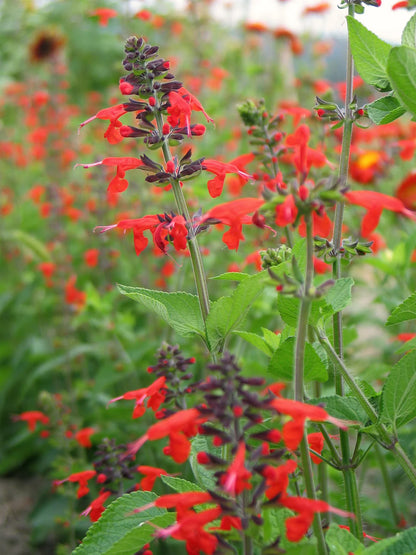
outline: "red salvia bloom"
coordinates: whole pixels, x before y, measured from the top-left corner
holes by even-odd
[[[89,516],[91,522],[96,522],[101,516],[105,509],[103,504],[111,494],[111,491],[101,490],[99,496],[94,500],[91,503],[81,514],[84,516]]]
[[[83,307],[86,301],[86,293],[77,289],[75,286],[76,279],[77,279],[75,275],[72,275],[67,281],[65,285],[65,300],[67,304],[74,305],[79,309]]]
[[[408,0],[402,0],[396,3],[392,6],[392,10],[395,10],[401,8],[407,8],[409,7],[409,3]]]
[[[178,93],[182,95],[189,104],[191,108],[192,111],[198,111],[202,112],[208,122],[213,122],[214,120],[207,114],[202,105],[196,97],[189,92],[186,88],[182,87],[178,90]]]
[[[79,486],[77,493],[77,497],[79,498],[85,495],[89,492],[88,481],[96,476],[96,470],[87,470],[77,473],[71,474],[68,478],[55,482],[56,485],[60,485],[63,483],[68,481],[73,482],[78,482]]]
[[[103,136],[107,139],[110,144],[116,144],[123,140],[123,138],[120,133],[119,128],[123,125],[118,119],[127,112],[125,108],[127,106],[124,104],[120,104],[118,105],[112,106],[101,110],[93,116],[81,123],[79,127],[81,128],[95,119],[109,120],[109,126]]]
[[[395,195],[400,201],[402,201],[406,208],[412,210],[416,210],[416,171],[412,171],[405,177],[397,189]]]
[[[321,432],[316,432],[308,434],[307,439],[308,444],[311,449],[317,453],[321,454],[324,446],[324,438]],[[310,457],[315,464],[321,464],[323,461],[313,453],[310,453]]]
[[[349,191],[344,194],[347,199],[351,204],[362,206],[368,210],[364,217],[361,224],[361,233],[363,237],[368,237],[376,228],[383,210],[386,209],[398,213],[416,221],[416,214],[406,208],[403,202],[397,198],[389,196],[380,192],[363,190],[361,191]]]
[[[280,227],[284,227],[287,225],[293,224],[295,222],[298,212],[298,210],[295,204],[294,198],[292,194],[288,194],[283,203],[276,205],[275,211],[276,213],[275,223]]]
[[[107,226],[98,226],[93,230],[101,233],[116,228],[126,231],[130,229],[133,231],[134,243],[136,254],[139,255],[145,249],[148,244],[148,240],[142,233],[147,230],[151,231],[155,245],[160,252],[166,254],[169,241],[165,238],[168,236],[173,240],[174,248],[178,251],[185,249],[187,244],[186,240],[188,232],[185,220],[182,216],[176,216],[166,221],[165,216],[151,215],[147,215],[141,218],[122,220],[115,224]]]
[[[37,422],[45,425],[49,423],[49,417],[40,411],[34,410],[32,411],[27,411],[20,414],[12,417],[13,421],[23,421],[27,422],[28,428],[31,432],[35,431]]]
[[[135,454],[147,440],[154,441],[169,436],[169,443],[170,453],[175,462],[182,463],[186,461],[190,453],[191,445],[188,438],[195,436],[198,432],[198,426],[207,419],[202,418],[198,410],[193,408],[180,411],[154,424],[148,429],[147,433],[136,441],[129,445],[128,454]]]
[[[285,521],[286,529],[286,535],[289,541],[295,542],[300,541],[307,532],[313,521],[315,512],[332,512],[341,516],[351,518],[355,518],[354,514],[330,506],[326,501],[310,499],[302,497],[284,497],[279,500],[279,504],[298,513],[296,516],[290,517]]]
[[[110,8],[106,8],[102,7],[103,8],[98,8],[90,12],[91,17],[92,16],[98,16],[99,25],[103,26],[107,26],[108,24],[109,19],[116,17],[119,13],[115,10]]]
[[[89,164],[78,164],[75,166],[81,166],[84,168],[88,168],[100,165],[109,166],[116,166],[116,175],[110,182],[107,190],[110,194],[115,193],[120,193],[126,190],[128,186],[128,181],[124,179],[126,171],[137,168],[144,165],[140,159],[131,157],[110,157],[104,159],[101,161]]]
[[[319,14],[329,10],[330,8],[330,4],[326,2],[322,2],[313,6],[307,7],[303,10],[302,15],[315,14]]]
[[[155,413],[159,409],[160,405],[164,402],[166,394],[165,383],[167,379],[163,376],[155,380],[150,386],[136,390],[134,390],[127,392],[121,396],[112,399],[108,402],[111,403],[123,399],[129,400],[134,399],[136,400],[135,407],[133,413],[133,418],[141,417],[145,412],[146,408],[144,404],[147,398],[147,407],[152,409]]]
[[[56,270],[56,264],[52,262],[43,262],[38,265],[38,268],[42,273],[45,279],[47,287],[51,287],[53,284],[52,279],[51,279]]]
[[[298,446],[302,438],[304,430],[304,424],[307,419],[318,422],[328,421],[343,429],[346,429],[348,422],[337,419],[331,416],[321,407],[313,405],[309,405],[298,401],[281,398],[277,398],[270,401],[270,406],[280,413],[291,416],[292,420],[284,424],[282,431],[283,436],[283,440],[287,448],[294,451]]]
[[[273,499],[279,496],[285,495],[289,482],[289,475],[295,471],[297,467],[297,463],[291,459],[277,467],[270,466],[266,466],[262,472],[263,475],[266,479],[266,489],[265,494],[268,499]]]
[[[97,431],[93,428],[92,427],[88,427],[81,429],[75,433],[75,440],[82,446],[88,448],[92,446],[91,439],[90,440],[91,436],[92,435]]]
[[[222,237],[224,243],[231,249],[238,249],[240,240],[244,240],[244,236],[242,233],[242,224],[252,224],[252,218],[248,215],[259,209],[264,203],[264,199],[250,198],[244,198],[228,202],[218,205],[207,212],[202,218],[201,223],[210,219],[219,220],[223,224],[228,225],[230,228]]]
[[[188,555],[200,555],[201,552],[207,555],[212,555],[215,551],[217,547],[218,541],[216,537],[205,530],[204,526],[220,517],[222,509],[219,507],[195,513],[194,511],[188,511],[183,514],[177,523],[165,529],[158,529],[156,536],[163,538],[171,536],[175,539],[186,542],[186,548]]]
[[[99,252],[101,252],[97,249],[88,249],[84,254],[84,260],[87,266],[92,267],[96,267],[98,263]]]
[[[139,488],[144,491],[151,491],[157,478],[163,475],[168,475],[168,473],[163,469],[155,467],[142,465],[137,467],[137,471],[144,475],[139,484]]]
[[[227,471],[221,478],[221,483],[225,491],[234,496],[240,494],[243,490],[252,488],[252,484],[248,481],[252,475],[245,467],[245,451],[246,451],[244,442],[240,442],[236,454]]]
[[[202,169],[214,174],[217,176],[207,182],[208,190],[211,197],[215,198],[221,195],[223,188],[226,175],[230,173],[234,173],[238,175],[246,182],[252,177],[248,174],[240,169],[237,165],[232,162],[228,163],[224,163],[213,159],[205,159],[202,163]]]

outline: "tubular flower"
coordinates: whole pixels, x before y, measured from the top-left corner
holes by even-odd
[[[252,475],[245,467],[245,451],[246,451],[244,442],[240,442],[236,454],[227,471],[221,478],[221,483],[223,486],[224,490],[234,497],[242,492],[243,490],[252,488],[252,484],[248,481]]]
[[[262,472],[263,475],[266,479],[266,489],[265,494],[268,499],[273,499],[279,496],[285,495],[289,482],[289,475],[295,471],[297,467],[297,463],[293,460],[290,459],[283,464],[277,467],[270,466],[266,466]]]
[[[293,224],[295,222],[298,212],[294,199],[293,195],[289,193],[286,197],[283,203],[276,205],[275,211],[276,213],[275,223],[280,227],[284,227],[287,225]]]
[[[282,430],[283,440],[287,448],[294,451],[298,446],[303,436],[304,429],[304,425],[307,419],[318,422],[330,422],[345,430],[349,423],[335,418],[331,416],[321,407],[313,405],[309,405],[298,401],[281,398],[275,398],[270,401],[270,406],[280,413],[293,417],[290,421],[285,423]]]
[[[316,432],[308,434],[307,439],[308,444],[311,449],[317,453],[321,454],[324,446],[324,438],[321,432]],[[315,464],[320,464],[324,461],[317,456],[313,453],[310,453],[310,457]]]
[[[345,196],[350,203],[364,207],[367,211],[361,223],[361,233],[363,237],[368,237],[376,228],[383,210],[386,209],[398,213],[416,221],[416,214],[406,208],[404,203],[397,198],[375,191],[349,191],[345,193]]]
[[[148,244],[148,240],[142,233],[148,229],[152,233],[155,246],[164,254],[167,254],[168,240],[173,240],[174,247],[178,251],[186,248],[187,229],[184,218],[180,216],[171,217],[166,214],[164,215],[147,215],[141,218],[122,220],[115,224],[107,226],[98,226],[93,230],[100,233],[116,228],[126,231],[130,229],[133,231],[135,251],[138,256],[145,249]]]
[[[111,194],[116,193],[120,193],[126,190],[128,186],[128,181],[124,179],[126,171],[137,168],[144,165],[141,159],[130,157],[111,157],[103,159],[102,161],[89,164],[76,164],[76,167],[81,166],[84,168],[88,168],[100,165],[109,166],[116,166],[116,175],[110,182],[107,190]]]
[[[134,399],[136,400],[135,407],[133,413],[133,418],[141,417],[145,412],[146,408],[144,403],[147,398],[147,408],[151,408],[155,412],[159,409],[160,405],[164,402],[166,394],[165,384],[166,378],[163,376],[154,381],[150,386],[136,390],[134,390],[127,392],[121,396],[112,399],[108,402],[111,403],[123,399],[129,400]]]
[[[285,143],[288,147],[296,149],[293,156],[289,157],[302,178],[305,178],[308,174],[312,166],[317,167],[322,167],[326,165],[333,167],[322,152],[308,147],[308,143],[310,135],[309,127],[305,124],[301,124],[295,131],[293,134],[287,136]]]
[[[163,475],[169,475],[164,469],[148,466],[142,465],[137,467],[138,472],[144,475],[139,484],[139,489],[146,491],[151,491],[157,478]]]
[[[56,485],[60,485],[65,482],[69,481],[70,482],[78,482],[79,486],[77,496],[79,498],[85,495],[89,492],[88,481],[96,476],[97,472],[94,470],[87,470],[77,473],[71,474],[68,478],[55,482]]]
[[[91,427],[88,427],[81,429],[77,432],[76,432],[74,437],[77,442],[82,446],[88,448],[92,446],[91,440],[90,437],[97,431],[93,428]]]
[[[208,222],[212,220],[217,223],[221,223],[229,226],[230,228],[223,236],[223,242],[227,245],[229,249],[238,249],[240,240],[244,240],[244,236],[242,233],[242,224],[252,224],[252,218],[249,214],[256,211],[264,203],[264,199],[250,198],[244,198],[228,202],[218,205],[207,212],[202,218],[201,223]]]
[[[107,26],[108,24],[109,19],[116,17],[119,13],[115,10],[110,8],[106,8],[102,7],[103,8],[98,8],[90,12],[91,17],[92,16],[98,16],[99,25],[102,26]]]
[[[116,144],[123,140],[119,128],[123,125],[119,120],[120,117],[125,114],[129,110],[126,110],[127,104],[120,104],[118,105],[112,106],[101,110],[95,114],[95,115],[81,123],[79,127],[80,128],[84,126],[94,120],[97,119],[109,120],[109,125],[104,135],[110,144]]]
[[[70,276],[65,285],[65,300],[67,304],[74,305],[79,309],[83,307],[86,301],[86,293],[77,289],[75,285],[77,278],[75,275]]]
[[[103,504],[106,500],[111,494],[111,491],[101,490],[99,496],[94,500],[91,503],[81,514],[84,516],[89,516],[91,522],[96,522],[101,516],[105,509]]]
[[[326,512],[332,512],[341,516],[349,518],[355,518],[354,514],[330,506],[326,501],[310,499],[302,497],[284,497],[279,500],[279,504],[298,513],[296,516],[290,517],[285,521],[286,529],[286,535],[289,541],[295,542],[300,541],[307,532],[313,521],[315,513]]]
[[[147,440],[153,441],[168,436],[169,440],[168,454],[170,454],[175,462],[182,463],[186,461],[190,453],[191,445],[188,438],[195,436],[198,431],[198,425],[206,420],[200,416],[198,409],[187,409],[178,412],[156,423],[149,428],[146,434],[131,444],[129,446],[128,454],[131,455],[136,453]]]
[[[202,169],[214,174],[216,177],[207,182],[208,190],[211,197],[215,198],[221,195],[223,188],[226,175],[230,173],[235,173],[246,183],[252,176],[240,169],[234,162],[226,163],[211,159],[205,159],[202,163]]]
[[[35,431],[38,422],[45,425],[49,423],[49,417],[40,411],[34,410],[32,411],[27,411],[20,414],[12,417],[13,421],[24,421],[28,424],[28,428],[31,432]]]
[[[412,171],[407,175],[396,190],[395,196],[401,201],[402,201],[406,208],[412,210],[416,210],[416,171]]]
[[[182,87],[175,91],[169,92],[169,105],[167,109],[168,116],[167,119],[168,123],[173,127],[186,127],[188,137],[192,135],[190,121],[192,111],[201,111],[209,122],[214,121],[208,116],[198,99],[183,87]]]
[[[218,541],[216,537],[205,530],[204,526],[220,517],[222,511],[221,507],[217,507],[203,511],[197,513],[191,510],[184,512],[175,524],[165,529],[158,529],[155,537],[164,538],[169,537],[186,542],[186,548],[188,555],[200,555],[201,552],[207,555],[212,555],[215,551],[217,547]]]

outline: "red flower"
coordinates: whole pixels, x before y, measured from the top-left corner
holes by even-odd
[[[105,509],[103,504],[106,500],[111,494],[111,491],[101,490],[99,496],[94,500],[91,503],[81,514],[84,516],[89,516],[91,521],[92,522],[96,522],[101,516]]]
[[[308,434],[307,439],[309,447],[317,453],[321,454],[324,446],[324,438],[321,432],[316,432]],[[315,464],[321,464],[323,461],[313,453],[310,453],[310,457]]]
[[[289,541],[295,542],[300,541],[307,532],[313,521],[315,512],[332,512],[341,516],[348,517],[354,517],[354,515],[331,506],[326,502],[321,500],[315,500],[302,497],[284,497],[279,500],[279,504],[298,513],[296,516],[290,517],[285,521],[286,529],[286,535]]]
[[[191,445],[187,438],[195,436],[198,431],[198,425],[206,420],[200,416],[199,411],[193,408],[180,411],[156,423],[149,428],[146,434],[133,443],[129,445],[128,453],[131,455],[136,453],[147,440],[153,441],[169,436],[169,442],[170,454],[175,462],[182,463],[186,461],[190,453]]]
[[[36,428],[37,421],[45,425],[49,423],[49,417],[40,411],[35,410],[31,411],[27,411],[20,414],[12,417],[13,421],[26,421],[29,429],[32,433]]]
[[[97,474],[95,470],[88,470],[72,474],[67,478],[55,482],[56,485],[60,485],[63,483],[68,481],[73,482],[78,482],[79,486],[77,496],[79,498],[85,495],[89,492],[88,484],[88,480],[92,479]]]
[[[409,3],[408,0],[403,0],[396,3],[392,6],[392,10],[395,10],[401,8],[407,8],[409,7]]]
[[[110,182],[107,190],[110,194],[115,193],[120,193],[126,190],[128,186],[128,181],[124,179],[126,171],[137,168],[144,165],[140,159],[131,157],[110,157],[96,163],[86,164],[78,164],[75,166],[81,166],[84,168],[88,168],[100,165],[109,166],[115,166],[117,170],[116,175]]]
[[[101,110],[91,117],[80,124],[80,128],[84,126],[95,119],[101,119],[110,121],[109,125],[104,135],[107,139],[110,144],[114,144],[118,143],[123,140],[123,138],[120,133],[119,129],[123,124],[119,121],[118,121],[121,116],[127,113],[125,104],[121,104],[113,106]]]
[[[252,177],[250,175],[240,169],[233,161],[229,163],[225,163],[212,159],[205,159],[202,163],[202,169],[207,171],[216,175],[214,179],[209,180],[207,183],[209,193],[212,198],[215,198],[221,195],[226,174],[233,173],[238,174],[243,181],[246,182]]]
[[[167,120],[172,127],[180,126],[181,127],[186,127],[188,136],[191,136],[190,120],[192,111],[202,111],[208,122],[209,121],[213,121],[204,110],[200,102],[196,98],[183,87],[182,87],[176,91],[171,91],[169,94],[169,106],[167,110],[168,115]]]
[[[263,475],[266,479],[266,489],[265,494],[268,499],[273,499],[286,493],[287,488],[289,484],[289,474],[291,474],[297,469],[297,463],[293,460],[289,459],[289,460],[277,467],[270,466],[266,466],[262,472]]]
[[[245,467],[245,446],[244,442],[240,442],[234,459],[229,466],[227,471],[221,476],[221,483],[225,491],[234,497],[242,492],[243,490],[252,488],[252,484],[248,481],[252,475]]]
[[[65,285],[65,300],[67,304],[74,305],[79,309],[83,307],[86,301],[86,293],[77,289],[75,286],[76,279],[77,279],[75,275],[72,275],[67,281]]]
[[[294,198],[292,194],[288,194],[285,198],[284,202],[280,204],[276,205],[275,211],[276,213],[275,223],[280,227],[284,227],[287,225],[293,224],[295,222],[298,212],[298,210],[295,204]]]
[[[222,239],[229,249],[233,249],[237,250],[239,245],[240,240],[244,240],[244,236],[242,233],[242,224],[252,224],[252,219],[248,214],[256,211],[264,203],[264,199],[250,198],[244,198],[228,202],[218,205],[207,212],[202,218],[201,223],[211,219],[218,220],[223,224],[230,226],[229,230],[225,232]]]
[[[142,490],[147,491],[151,491],[157,478],[163,475],[169,475],[164,469],[148,466],[142,465],[137,467],[137,471],[146,476],[140,481],[139,488]]]
[[[128,399],[126,400],[135,399],[136,401],[133,413],[133,418],[141,417],[145,412],[146,409],[144,405],[145,400],[147,399],[147,407],[152,409],[155,413],[159,409],[160,405],[164,402],[166,394],[165,383],[167,379],[163,376],[155,380],[150,386],[136,390],[134,390],[127,392],[121,396],[112,399],[108,402],[111,403],[123,399]]]
[[[323,2],[316,5],[308,7],[305,8],[302,13],[303,15],[314,14],[319,14],[323,12],[328,11],[330,8],[330,4],[326,2]]]
[[[384,209],[399,213],[415,221],[416,221],[416,214],[407,209],[402,201],[398,199],[376,191],[350,191],[344,194],[345,196],[350,203],[361,206],[367,209],[367,212],[362,221],[361,226],[361,233],[363,237],[366,237],[374,231],[378,225],[381,214]]]
[[[178,251],[186,248],[186,240],[188,232],[186,227],[184,218],[181,216],[170,217],[155,215],[147,215],[141,218],[121,220],[116,224],[105,226],[98,226],[93,230],[102,233],[111,229],[118,228],[125,231],[131,229],[133,229],[134,243],[137,256],[145,249],[148,243],[148,239],[143,235],[143,231],[150,230],[153,236],[154,243],[158,250],[165,254],[169,243],[166,237],[173,239],[174,248]]]
[[[90,438],[95,432],[96,430],[91,427],[87,427],[82,429],[75,433],[75,440],[82,446],[88,448],[92,446],[92,444]]]
[[[109,8],[98,8],[90,12],[91,17],[92,16],[98,16],[99,20],[99,25],[103,26],[107,26],[108,24],[109,19],[117,16],[118,14],[116,10]]]
[[[208,555],[212,555],[215,551],[217,547],[218,541],[216,537],[205,530],[204,527],[208,523],[218,519],[222,511],[219,507],[195,513],[194,511],[186,511],[176,523],[165,529],[158,529],[156,536],[164,538],[170,536],[178,540],[185,541],[188,555],[200,555],[201,552]]]
[[[345,430],[348,422],[337,419],[331,416],[321,407],[313,405],[309,405],[298,401],[281,398],[275,398],[270,401],[270,407],[282,414],[288,415],[292,417],[290,421],[285,423],[282,430],[284,443],[288,449],[295,450],[298,446],[303,436],[305,422],[307,419],[318,422],[328,421]]]
[[[401,201],[402,201],[406,208],[412,210],[416,210],[416,171],[411,171],[404,179],[399,186],[396,191],[395,196]]]
[[[88,249],[84,254],[84,260],[87,266],[92,267],[96,267],[98,263],[99,252],[101,252],[97,249]]]
[[[56,270],[56,264],[52,262],[43,262],[38,265],[38,268],[42,273],[45,279],[47,287],[51,287],[53,284],[51,279],[53,275]]]

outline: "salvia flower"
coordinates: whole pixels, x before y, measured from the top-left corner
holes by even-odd
[[[166,391],[164,387],[166,379],[165,377],[160,377],[147,387],[136,390],[129,391],[121,396],[114,398],[109,401],[109,404],[122,399],[131,400],[135,400],[135,407],[133,413],[133,418],[137,418],[143,415],[147,409],[144,404],[147,399],[147,408],[151,408],[153,411],[157,411],[165,399],[165,395]]]
[[[67,481],[72,482],[78,482],[79,486],[77,493],[77,497],[80,498],[84,496],[89,493],[88,481],[95,477],[97,473],[95,470],[86,470],[76,473],[74,473],[62,480],[55,482],[55,485],[60,485]]]
[[[82,166],[84,169],[101,165],[108,166],[116,166],[116,175],[110,182],[108,188],[108,192],[112,194],[115,193],[120,193],[126,190],[128,186],[128,181],[124,179],[126,171],[138,168],[144,165],[141,159],[130,157],[108,157],[98,162],[87,164],[76,164],[76,166]]]

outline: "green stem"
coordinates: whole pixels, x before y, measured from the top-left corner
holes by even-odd
[[[202,256],[191,220],[187,204],[178,179],[172,179],[171,183],[178,211],[185,219],[189,226],[189,232],[188,245],[199,302],[202,317],[205,323],[210,310],[209,295],[206,276]],[[166,141],[162,146],[163,155],[166,163],[172,159],[172,156]],[[158,126],[159,132],[162,133],[163,123],[161,113],[156,110],[156,119]]]
[[[387,466],[384,455],[382,453],[379,445],[376,445],[375,448],[376,456],[378,461],[378,465],[381,471],[383,479],[385,489],[389,502],[395,525],[397,526],[400,520],[400,515],[395,501],[393,485],[391,478],[388,471]]]
[[[311,213],[305,214],[306,234],[306,263],[305,278],[301,300],[296,336],[295,355],[294,381],[293,386],[295,400],[303,402],[304,396],[304,359],[310,309],[311,309],[311,300],[310,293],[313,277],[313,248],[312,220]],[[300,445],[300,450],[305,488],[309,498],[316,500],[316,493],[313,478],[313,474],[310,456],[306,436],[305,431]],[[321,515],[316,512],[313,524],[314,533],[317,539],[319,555],[325,555],[328,553],[322,527]]]
[[[390,450],[397,461],[401,466],[414,486],[416,488],[416,469],[401,446],[398,442],[397,438],[393,437],[382,423],[378,421],[378,414],[373,407],[357,384],[342,360],[338,356],[331,344],[321,331],[318,334],[319,340],[327,352],[331,359],[337,366],[343,378],[351,390],[355,397],[360,403],[372,424],[374,425],[381,439],[383,445],[386,449]]]

